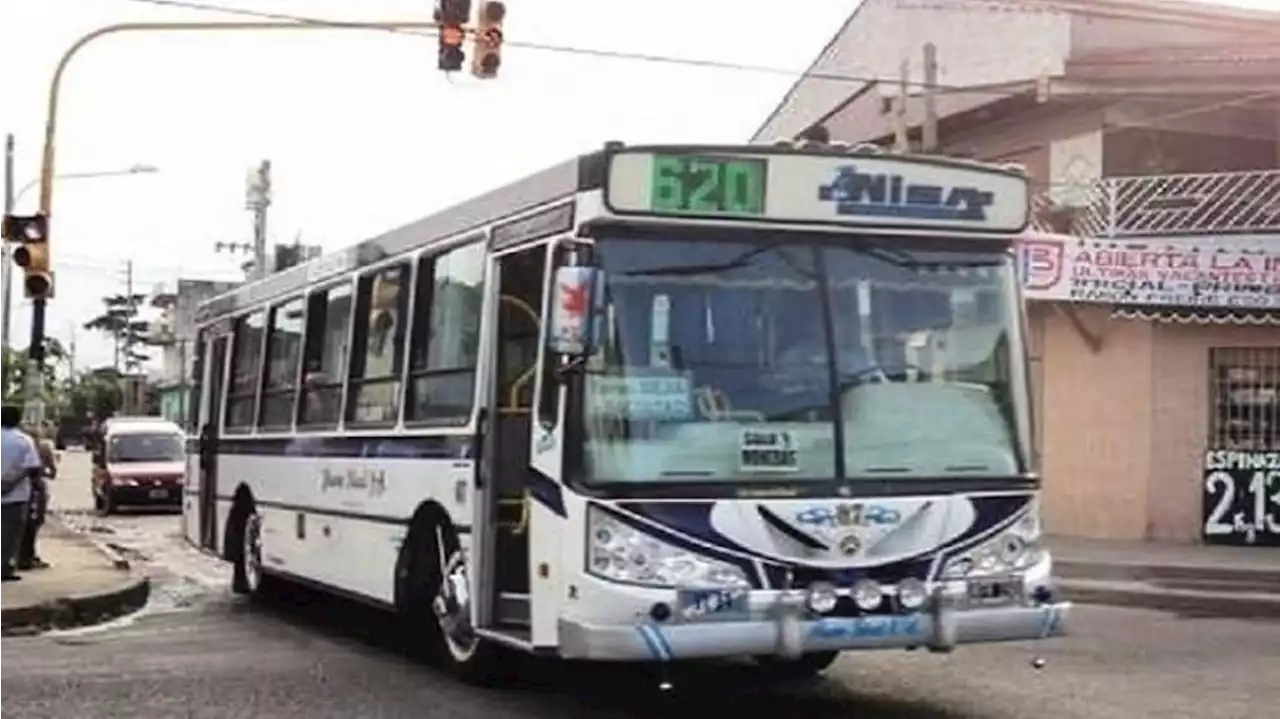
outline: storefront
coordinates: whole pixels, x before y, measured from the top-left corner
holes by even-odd
[[[1063,236],[1042,236],[1023,244],[1022,261],[1031,329],[1032,372],[1039,409],[1037,436],[1046,488],[1045,517],[1051,532],[1084,537],[1167,540],[1280,547],[1280,234],[1092,240]]]

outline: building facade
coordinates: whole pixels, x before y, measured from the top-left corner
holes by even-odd
[[[1024,242],[1020,258],[1026,289],[1034,391],[1038,400],[1037,441],[1049,531],[1074,536],[1280,546],[1280,99],[1280,15],[1156,0],[1101,0],[1089,3],[866,0],[818,57],[811,77],[796,84],[755,135],[757,142],[796,136],[820,125],[838,141],[919,144],[932,103],[936,152],[1024,165],[1035,182],[1040,229],[1056,231]],[[930,45],[937,64],[926,67],[924,45]],[[937,77],[925,102],[924,77]],[[838,83],[831,75],[862,78]]]
[[[191,391],[195,352],[194,345],[196,336],[195,313],[200,304],[234,288],[239,283],[180,279],[171,287],[163,287],[153,294],[151,304],[160,310],[160,315],[151,325],[151,335],[149,342],[161,348],[161,363],[156,382],[159,415],[184,425],[191,407]]]

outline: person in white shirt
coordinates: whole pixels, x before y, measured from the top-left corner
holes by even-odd
[[[0,485],[0,552],[3,563],[3,581],[14,581],[20,579],[15,572],[13,563],[27,519],[33,477],[43,470],[43,463],[37,450],[30,438],[21,428],[22,408],[15,405],[3,405],[0,409],[0,470],[3,476]]]

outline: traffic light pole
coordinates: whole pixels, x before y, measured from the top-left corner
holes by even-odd
[[[413,30],[427,32],[439,30],[439,23],[418,21],[387,21],[375,22],[264,20],[256,21],[179,23],[175,22],[123,23],[102,27],[85,34],[69,46],[56,65],[49,87],[40,179],[39,209],[52,226],[52,200],[55,168],[56,138],[60,92],[66,68],[79,51],[96,39],[117,34],[150,32],[235,31],[278,31],[319,30],[400,31]],[[34,298],[32,306],[31,338],[24,406],[24,412],[28,421],[42,421],[44,415],[42,366],[45,335],[46,298]]]
[[[24,415],[27,422],[38,425],[44,421],[44,378],[43,374],[44,358],[44,347],[47,301],[45,297],[37,297],[32,299],[31,330],[31,343],[28,348],[27,367],[25,375],[24,401]]]

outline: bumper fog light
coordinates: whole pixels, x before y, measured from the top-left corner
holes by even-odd
[[[905,610],[917,610],[924,606],[928,598],[928,591],[924,583],[914,579],[907,579],[897,584],[897,597],[899,605]]]
[[[838,596],[834,587],[830,585],[822,584],[815,584],[810,587],[807,599],[807,603],[810,609],[816,613],[821,614],[827,614],[835,609],[838,601]]]
[[[865,579],[859,581],[854,585],[852,597],[856,606],[863,611],[872,611],[880,607],[883,602],[884,593],[880,585],[873,580]]]

